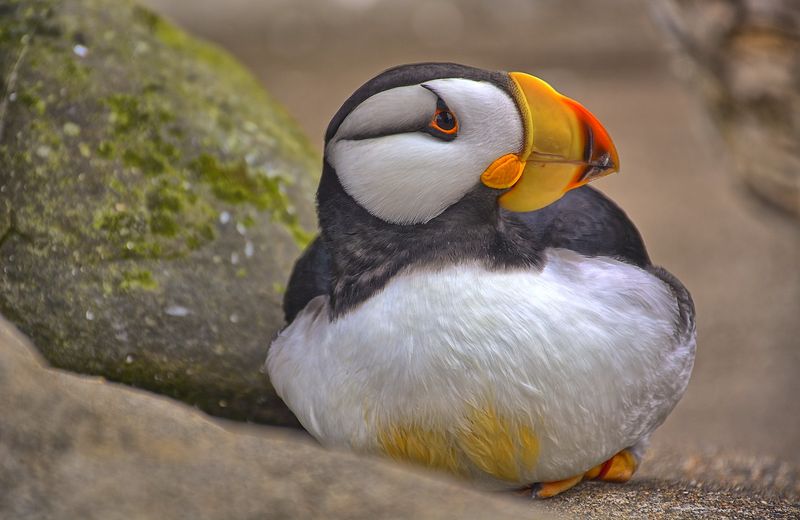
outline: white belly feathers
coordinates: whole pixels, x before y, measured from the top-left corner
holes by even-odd
[[[588,258],[567,250],[550,249],[542,271],[490,271],[472,262],[434,270],[420,268],[396,275],[383,289],[336,321],[329,321],[326,297],[316,297],[272,343],[266,366],[275,389],[308,430],[324,444],[406,457],[463,474],[501,487],[567,478],[586,470],[645,437],[662,422],[685,391],[694,357],[694,338],[682,344],[674,330],[678,304],[669,287],[656,277],[637,267],[607,258]]]

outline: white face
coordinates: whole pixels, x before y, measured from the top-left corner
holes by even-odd
[[[480,181],[480,176],[493,161],[508,153],[520,153],[523,147],[523,122],[513,98],[492,83],[455,78],[430,80],[421,84],[395,88],[375,94],[356,107],[344,120],[326,146],[326,156],[347,193],[371,214],[387,222],[398,224],[414,224],[428,222],[459,200]],[[424,130],[435,117],[437,106],[441,109],[444,105],[457,119],[457,132],[455,136],[436,136]]]

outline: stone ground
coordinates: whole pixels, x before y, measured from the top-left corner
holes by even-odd
[[[607,127],[619,148],[623,172],[595,184],[624,207],[643,233],[653,259],[675,273],[692,291],[698,310],[698,352],[695,372],[686,396],[654,438],[654,447],[683,452],[716,450],[800,463],[800,318],[800,237],[797,222],[769,209],[736,185],[724,147],[710,126],[693,88],[675,77],[685,63],[670,59],[659,31],[642,2],[627,0],[596,2],[586,0],[526,2],[522,0],[440,2],[369,0],[304,1],[256,0],[228,0],[222,12],[214,0],[144,0],[150,5],[193,33],[217,42],[241,59],[285,105],[320,148],[325,125],[341,103],[361,83],[384,68],[403,62],[449,60],[503,70],[521,70],[539,75],[592,110]]]

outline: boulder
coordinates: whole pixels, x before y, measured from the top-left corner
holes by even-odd
[[[320,160],[290,118],[237,63],[217,48],[195,40],[148,11],[125,0],[10,0],[0,4],[0,295],[0,311],[25,332],[53,366],[108,378],[169,395],[220,416],[294,426],[296,420],[280,401],[260,370],[273,334],[282,326],[281,296],[292,265],[315,227],[313,197]]]
[[[0,319],[0,500],[0,518],[24,518],[30,520],[52,518],[109,519],[154,518],[231,519],[240,518],[299,519],[441,519],[450,518],[483,519],[542,518],[528,503],[507,497],[479,493],[462,485],[380,460],[323,450],[298,432],[265,426],[222,427],[201,413],[174,401],[93,377],[82,376],[44,367],[31,347],[5,320]]]

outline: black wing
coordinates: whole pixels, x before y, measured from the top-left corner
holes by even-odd
[[[569,192],[557,202],[538,211],[516,215],[526,224],[533,234],[532,238],[545,247],[556,247],[570,249],[588,256],[608,256],[641,267],[666,284],[675,296],[678,308],[675,325],[676,335],[686,340],[695,332],[695,308],[690,293],[676,277],[661,267],[652,265],[639,232],[621,208],[598,191],[587,185]]]
[[[644,268],[650,265],[650,260],[640,234],[623,210],[600,192],[588,186],[568,191],[559,201],[537,211],[526,213],[508,214],[524,222],[532,233],[531,239],[543,248],[550,247],[570,249],[587,256],[608,256]]]
[[[321,240],[318,236],[297,261],[293,269],[285,295],[283,306],[286,322],[291,323],[299,312],[303,310],[307,303],[316,296],[328,294],[331,276],[330,257]]]
[[[657,266],[651,266],[646,269],[652,274],[657,277],[669,287],[675,296],[678,306],[678,314],[675,318],[675,331],[676,335],[682,342],[686,342],[695,332],[695,308],[691,295],[684,285],[673,275],[661,267]]]

